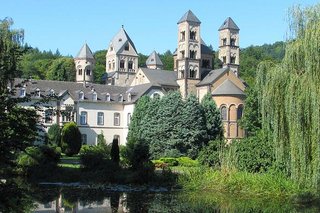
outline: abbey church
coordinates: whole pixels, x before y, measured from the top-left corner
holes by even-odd
[[[146,95],[152,97],[165,95],[168,91],[178,90],[185,99],[190,94],[195,94],[200,101],[205,94],[210,93],[220,110],[225,131],[224,135],[228,139],[244,137],[244,131],[239,127],[238,120],[242,117],[245,95],[244,91],[247,84],[238,77],[241,73],[239,69],[239,28],[231,18],[227,18],[219,29],[219,58],[223,64],[221,69],[212,69],[213,59],[213,52],[201,38],[201,22],[190,9],[177,21],[177,48],[174,54],[174,71],[163,70],[163,64],[156,52],[152,52],[146,62],[146,67],[138,67],[138,53],[134,43],[122,26],[119,31],[110,41],[106,56],[106,65],[105,84],[93,84],[93,72],[95,65],[95,60],[91,51],[85,43],[74,60],[76,69],[76,82],[68,82],[41,80],[34,80],[23,83],[18,94],[21,98],[29,93],[34,101],[44,95],[53,95],[57,98],[44,106],[43,123],[48,127],[55,123],[62,124],[71,121],[75,121],[79,127],[83,143],[92,145],[97,144],[97,135],[103,133],[108,143],[117,138],[120,144],[125,144],[131,117],[136,102],[141,96]],[[22,82],[22,78],[17,80]]]

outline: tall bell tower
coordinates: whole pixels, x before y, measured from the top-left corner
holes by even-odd
[[[82,47],[78,54],[74,59],[75,64],[76,68],[76,82],[93,82],[94,78],[93,74],[93,70],[95,65],[95,60],[91,51],[88,45],[85,43]]]
[[[228,17],[224,22],[219,29],[219,58],[223,63],[223,67],[230,67],[230,68],[238,77],[239,73],[239,59],[240,55],[239,42],[239,33],[240,29],[230,17]]]
[[[182,17],[178,22],[178,37],[177,56],[174,61],[177,74],[178,78],[177,83],[179,84],[182,97],[185,98],[191,93],[196,94],[196,83],[200,82],[201,76],[200,61],[201,63],[201,46],[200,25],[201,23],[199,19],[195,16],[191,10],[188,10]]]

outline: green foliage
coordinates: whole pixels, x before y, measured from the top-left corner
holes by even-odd
[[[198,159],[200,164],[205,165],[218,169],[221,167],[221,155],[223,151],[225,144],[226,143],[222,140],[214,140],[209,142],[208,146],[204,147],[199,154],[199,155]]]
[[[245,171],[254,173],[259,172],[265,172],[271,169],[273,162],[274,157],[273,156],[272,147],[272,143],[268,142],[261,132],[259,132],[254,136],[243,139],[238,141],[234,141],[231,145],[236,147],[236,151],[237,159],[236,167],[241,171]]]
[[[101,146],[95,146],[83,145],[81,148],[80,153],[79,151],[81,163],[84,168],[85,169],[90,170],[101,169],[106,168],[111,165],[110,154],[111,153],[107,151]]]
[[[71,156],[79,153],[81,146],[81,134],[77,126],[74,122],[70,122],[66,124],[65,124],[62,130],[62,134],[61,139],[63,153],[64,153],[69,156]]]
[[[148,56],[141,53],[139,53],[138,56],[138,66],[141,67],[146,67],[146,61],[148,57]]]
[[[260,103],[260,108],[262,116],[262,128],[268,140],[274,148],[275,160],[275,166],[302,186],[309,186],[320,190],[320,133],[319,135],[320,101],[319,97],[320,91],[319,81],[320,79],[320,57],[315,57],[320,55],[319,43],[320,31],[320,17],[319,19],[320,8],[319,4],[315,6],[303,9],[298,7],[294,8],[290,11],[290,24],[292,35],[292,39],[287,42],[285,57],[280,65],[272,66],[266,63],[260,65],[257,77],[258,99]]]
[[[240,54],[240,74],[243,79],[251,86],[254,86],[255,82],[255,78],[258,68],[259,63],[266,60],[271,61],[274,63],[280,63],[283,58],[284,58],[285,52],[285,43],[283,42],[276,42],[273,44],[265,44],[261,46],[250,46],[246,48],[241,49]]]
[[[164,66],[163,69],[166,70],[172,71],[174,67],[173,55],[170,50],[167,50],[165,53],[161,54],[159,54],[159,56],[161,60],[162,61]]]
[[[94,77],[94,82],[97,83],[103,83],[102,80],[102,76],[105,74],[106,70],[106,58],[107,50],[99,50],[94,53],[94,57],[96,61],[95,67],[93,71]]]
[[[254,87],[250,88],[246,88],[246,93],[245,106],[243,114],[243,117],[241,118],[240,125],[245,129],[247,136],[251,136],[255,135],[256,132],[261,129],[261,123],[262,121],[261,114],[259,106],[257,89]]]
[[[120,159],[120,151],[118,141],[118,139],[113,139],[111,150],[111,160],[117,165],[119,165]]]
[[[19,106],[19,104],[29,101],[28,97],[24,98],[17,98],[13,97],[15,85],[12,85],[12,91],[10,92],[7,88],[10,82],[13,82],[13,79],[21,74],[18,70],[18,64],[23,50],[21,46],[23,39],[23,30],[16,30],[10,29],[13,23],[12,19],[8,19],[0,20],[0,95],[0,142],[0,175],[11,172],[15,165],[17,155],[27,147],[32,145],[37,138],[38,132],[37,124],[38,116],[35,110],[31,107],[27,109]]]
[[[129,165],[132,169],[137,170],[142,169],[144,166],[144,164],[150,161],[149,147],[147,143],[143,140],[141,139],[129,138],[128,143],[127,141],[126,147],[123,153],[125,159],[127,159]]]
[[[179,164],[178,160],[176,158],[172,158],[166,157],[168,158],[160,158],[159,160],[167,164],[169,165],[167,166],[178,166]]]
[[[57,146],[61,146],[61,130],[59,125],[57,124],[53,124],[53,126],[52,124],[48,130],[48,136],[49,144]]]
[[[75,74],[76,76],[75,65],[73,59],[70,57],[64,57],[54,60],[48,69],[48,71],[46,74],[46,79],[48,80],[67,81],[75,81]]]
[[[203,108],[205,119],[206,124],[207,136],[208,141],[218,139],[222,139],[223,135],[223,128],[219,109],[217,107],[215,102],[212,98],[211,94],[207,93],[203,98],[201,101],[201,105]]]
[[[186,101],[182,100],[180,93],[176,92],[172,92],[159,99],[151,99],[148,97],[142,97],[138,102],[135,108],[129,128],[128,139],[132,138],[143,139],[149,143],[151,156],[156,159],[160,157],[179,157],[185,155],[194,158],[198,155],[198,151],[206,144],[207,138],[207,131],[205,121],[205,117],[203,109],[194,95],[190,95]]]
[[[177,157],[178,164],[179,166],[186,167],[195,167],[199,166],[199,164],[197,160],[194,160],[188,157],[179,157],[178,159]]]
[[[22,168],[22,169],[26,171],[29,169],[33,169],[41,167],[45,167],[50,170],[50,167],[54,167],[58,164],[60,157],[60,153],[59,153],[54,149],[47,146],[41,146],[39,147],[33,146],[31,147],[26,148],[25,152],[21,153],[18,158],[17,161],[18,166]]]
[[[106,141],[103,133],[101,130],[101,133],[97,135],[97,145],[100,146],[105,146],[106,145]]]

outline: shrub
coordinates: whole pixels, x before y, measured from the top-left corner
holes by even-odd
[[[111,160],[117,165],[119,165],[120,159],[120,152],[118,143],[118,139],[113,139],[111,151]]]
[[[83,167],[86,169],[90,170],[95,169],[99,169],[103,168],[107,166],[111,160],[110,159],[110,153],[106,152],[106,151],[103,147],[99,146],[93,146],[83,145],[80,151],[80,159]]]
[[[177,159],[179,166],[190,167],[195,167],[199,165],[198,161],[196,160],[194,160],[188,157],[181,157],[177,158]]]
[[[134,138],[130,138],[128,141],[128,142],[124,151],[123,152],[123,156],[127,161],[129,165],[132,169],[139,169],[143,168],[143,164],[146,162],[149,162],[150,155],[149,152],[149,147],[147,143],[143,140],[142,139],[138,140]]]
[[[61,130],[58,124],[53,124],[48,130],[48,135],[47,133],[48,139],[49,144],[59,146],[61,145]]]
[[[179,164],[178,160],[175,158],[160,158],[159,160],[167,164],[169,165],[167,166],[178,166]]]
[[[18,158],[17,162],[20,167],[24,170],[27,170],[31,168],[42,167],[55,167],[58,163],[60,159],[60,153],[59,153],[54,149],[47,146],[42,146],[38,147],[35,146],[26,148],[25,152],[21,153]]]
[[[200,164],[205,165],[216,168],[220,168],[221,164],[220,154],[225,145],[225,142],[220,140],[213,140],[215,141],[210,141],[208,145],[206,146],[200,151],[198,159]]]
[[[70,122],[66,124],[65,124],[62,130],[62,141],[61,139],[62,145],[62,149],[65,154],[69,156],[71,156],[79,153],[79,151],[81,147],[81,134],[77,126],[74,122]]]

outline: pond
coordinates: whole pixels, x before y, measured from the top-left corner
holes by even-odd
[[[188,192],[181,190],[173,190],[169,191],[164,188],[151,187],[145,186],[135,187],[122,185],[100,186],[87,186],[75,184],[65,185],[32,185],[21,182],[12,184],[9,188],[2,190],[1,199],[0,212],[34,212],[38,213],[53,212],[131,212],[216,212],[226,212],[230,213],[237,212],[320,212],[320,206],[308,204],[302,205],[293,204],[285,199],[275,200],[271,198],[251,198],[232,195],[219,194],[205,191],[200,193]]]

